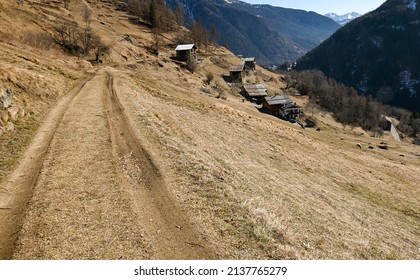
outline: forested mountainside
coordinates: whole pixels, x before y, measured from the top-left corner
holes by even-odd
[[[420,112],[420,66],[419,62],[420,52],[420,11],[417,0],[389,0],[376,10],[351,22],[339,30],[326,41],[305,56],[298,60],[297,69],[319,69],[329,76],[349,86],[355,87],[364,94],[372,96],[387,104],[398,106]]]
[[[209,29],[214,25],[220,34],[219,43],[227,45],[234,53],[257,58],[258,62],[263,65],[281,64],[286,61],[293,61],[318,45],[336,31],[341,26],[333,20],[313,12],[275,7],[268,5],[253,5],[240,1],[208,0],[166,0],[167,4],[173,7],[180,5],[184,8],[187,21],[200,20],[202,25]]]

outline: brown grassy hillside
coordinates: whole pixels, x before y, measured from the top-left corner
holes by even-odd
[[[170,59],[176,39],[185,31],[163,34],[160,54],[156,57],[148,51],[153,36],[146,25],[136,22],[123,12],[117,10],[107,1],[71,1],[70,10],[33,1],[34,5],[20,5],[0,0],[0,20],[10,27],[0,30],[0,88],[13,88],[17,104],[30,114],[16,125],[16,131],[3,134],[0,139],[1,151],[2,187],[8,175],[18,163],[17,156],[35,133],[38,125],[57,99],[69,91],[78,79],[86,76],[85,71],[101,73],[97,79],[102,81],[106,72],[113,76],[114,90],[127,115],[127,121],[134,129],[136,137],[157,169],[169,198],[196,233],[201,243],[191,242],[197,247],[210,248],[215,258],[228,259],[420,259],[420,149],[408,143],[388,140],[389,150],[377,148],[384,139],[373,138],[359,130],[345,130],[325,114],[317,114],[320,131],[305,129],[259,112],[224,82],[222,75],[227,74],[229,63],[236,63],[240,60],[224,48],[214,48],[200,54],[204,59],[194,74]],[[93,12],[91,26],[112,49],[101,65],[92,66],[86,61],[93,58],[68,56],[54,44],[48,47],[30,43],[24,38],[27,31],[49,34],[57,22],[65,20],[83,24],[80,5],[87,5]],[[118,195],[124,206],[121,212],[104,213],[112,224],[118,225],[118,236],[132,238],[140,228],[142,238],[135,246],[145,246],[138,258],[156,258],[166,256],[153,240],[156,228],[152,219],[144,219],[129,196],[138,191],[135,186],[143,178],[133,178],[134,168],[143,169],[142,164],[126,165],[121,157],[107,158],[118,170],[122,175],[134,188],[113,193],[108,197]],[[96,256],[72,245],[75,253],[70,256],[57,253],[50,243],[36,242],[37,236],[31,234],[35,222],[41,224],[39,232],[47,233],[36,213],[53,205],[53,188],[44,190],[36,188],[23,220],[23,231],[19,234],[15,258],[124,258],[112,252]],[[280,76],[258,67],[258,73],[244,79],[268,83],[269,95],[287,90]],[[45,228],[50,222],[59,223],[64,214],[49,212],[45,217]],[[100,245],[98,232],[92,230],[89,242]],[[108,138],[101,134],[107,127],[102,123],[97,138],[104,144]],[[63,189],[62,201],[71,201],[71,189]],[[117,224],[119,216],[132,223],[130,228]],[[213,73],[215,78],[208,87],[204,81],[207,73]],[[57,145],[50,153],[59,157],[61,146]],[[111,110],[93,110],[98,118]],[[70,159],[79,157],[82,149],[75,149]],[[66,140],[62,132],[53,143]],[[304,97],[295,97],[296,102],[305,103]],[[109,178],[114,187],[120,179]],[[125,258],[136,258],[135,252],[131,252]],[[48,177],[42,175],[40,181],[48,183]],[[46,168],[53,164],[47,155]],[[210,88],[210,94],[202,91],[203,86]],[[93,209],[85,215],[99,215]],[[80,138],[80,146],[87,140]],[[111,211],[107,205],[102,211]],[[182,224],[176,228],[183,231]]]

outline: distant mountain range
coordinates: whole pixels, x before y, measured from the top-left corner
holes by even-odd
[[[183,4],[188,19],[200,19],[202,24],[208,28],[214,25],[221,35],[219,43],[228,45],[235,54],[256,57],[259,64],[268,66],[281,64],[287,61],[294,61],[318,45],[336,31],[341,26],[331,19],[313,12],[275,7],[268,5],[252,5],[241,1],[233,0],[166,0],[166,3],[174,7],[178,4]]]
[[[361,92],[379,99],[385,103],[407,108],[414,111],[420,112],[420,11],[419,0],[389,0],[376,10],[356,19],[344,26],[319,46],[297,61],[297,69],[319,69],[329,76],[349,86],[355,87]]]
[[[361,16],[362,15],[356,12],[352,12],[342,15],[338,15],[334,13],[330,13],[323,15],[327,17],[328,17],[332,19],[342,26],[357,18]]]

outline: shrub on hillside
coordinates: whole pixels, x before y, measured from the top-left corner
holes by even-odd
[[[23,35],[23,39],[22,37],[24,43],[33,47],[34,47],[42,49],[50,49],[52,48],[54,44],[54,40],[52,36],[47,33],[43,32],[30,31],[26,31]]]
[[[55,35],[52,39],[67,52],[71,54],[78,55],[87,55],[91,53],[95,54],[95,61],[99,63],[100,56],[110,51],[110,46],[108,46],[103,43],[98,35],[94,33],[92,29],[88,27],[84,28],[79,27],[75,24],[62,24],[55,27]]]
[[[209,72],[206,74],[206,78],[205,82],[207,85],[211,85],[209,84],[214,80],[214,76],[213,73]]]

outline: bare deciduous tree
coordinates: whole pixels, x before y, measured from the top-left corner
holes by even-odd
[[[175,18],[176,22],[179,26],[183,26],[184,24],[185,16],[185,12],[184,8],[181,4],[177,3],[179,4],[176,6],[174,14],[175,14]]]
[[[95,62],[97,63],[101,62],[101,56],[109,53],[110,51],[110,46],[103,43],[99,36],[95,35],[93,38],[92,43],[92,49],[94,53],[95,57]]]
[[[412,123],[413,131],[414,129],[414,134],[416,135],[420,133],[420,119],[414,119]]]
[[[162,36],[161,31],[159,28],[155,28],[154,30],[153,28],[153,34],[152,32],[153,39],[151,48],[153,55],[154,53],[157,57],[159,55],[160,47],[162,43]]]
[[[81,44],[82,49],[84,54],[88,54],[90,51],[92,47],[94,38],[95,36],[91,28],[84,28],[79,34],[79,40]]]
[[[217,45],[217,41],[218,42],[220,38],[220,34],[217,29],[215,25],[211,25],[213,26],[211,27],[209,33],[209,37],[210,43],[215,44],[213,45]]]
[[[214,76],[213,73],[209,72],[206,74],[206,78],[205,83],[208,85],[210,85],[213,80],[214,80]]]
[[[197,62],[193,60],[190,59],[187,63],[187,68],[191,73],[195,73],[197,70]]]
[[[79,45],[79,40],[80,36],[78,32],[77,26],[73,24],[64,24],[64,23],[55,27],[55,34],[56,32],[54,39],[56,42],[58,44],[68,52],[71,53],[78,53],[82,52],[81,48]]]
[[[87,28],[88,26],[89,28],[92,18],[92,11],[86,6],[84,6],[83,13],[83,18],[85,22]]]

